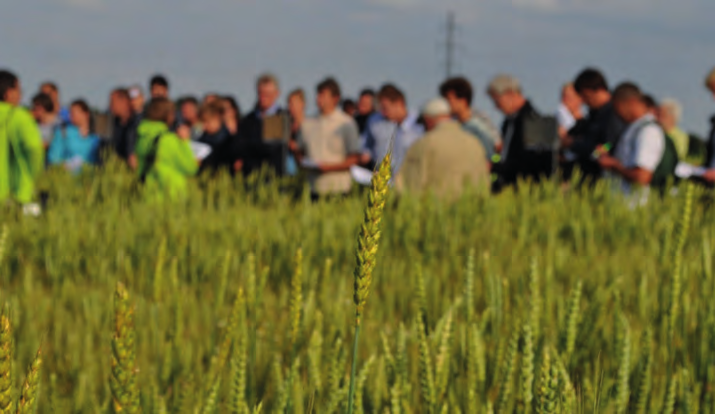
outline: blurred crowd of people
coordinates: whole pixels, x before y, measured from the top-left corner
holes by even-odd
[[[553,115],[535,108],[518,79],[505,73],[495,76],[484,90],[503,117],[500,128],[473,106],[475,89],[464,76],[445,80],[436,90],[435,96],[418,111],[411,110],[405,93],[396,84],[386,83],[376,90],[365,88],[355,100],[345,97],[338,82],[329,76],[315,87],[316,116],[306,115],[307,95],[303,88],[290,91],[284,104],[279,79],[272,74],[263,74],[257,78],[255,105],[244,115],[234,97],[211,92],[202,97],[184,96],[172,101],[169,79],[160,74],[150,78],[147,96],[141,86],[119,87],[110,92],[108,111],[94,111],[84,99],[77,99],[64,107],[56,83],[43,82],[24,109],[22,84],[16,73],[0,70],[0,200],[14,200],[24,205],[36,199],[34,183],[46,168],[64,168],[76,174],[87,165],[100,165],[114,155],[131,168],[150,194],[160,199],[184,197],[189,178],[197,174],[224,171],[245,177],[266,168],[278,175],[304,175],[314,199],[346,195],[356,179],[355,169],[370,172],[391,151],[391,166],[397,191],[433,192],[441,196],[458,196],[467,185],[485,187],[496,193],[525,181],[538,182],[558,174],[564,183],[571,182],[575,169],[581,170],[580,179],[570,185],[589,186],[608,177],[627,195],[652,187],[662,188],[675,177],[678,164],[704,157],[704,165],[690,169],[702,183],[715,183],[715,116],[711,121],[714,127],[707,139],[699,139],[679,128],[683,107],[672,97],[658,101],[630,81],[611,88],[600,69],[587,68],[562,87],[560,104]],[[705,85],[715,98],[715,68],[706,76]]]

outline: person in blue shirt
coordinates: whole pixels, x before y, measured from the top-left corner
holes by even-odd
[[[48,161],[50,165],[62,165],[69,170],[73,172],[78,172],[86,164],[96,164],[98,159],[98,150],[100,142],[99,138],[90,132],[90,110],[88,104],[83,100],[75,100],[70,107],[70,124],[57,128],[48,152]]]
[[[390,149],[392,147],[392,166],[393,174],[396,175],[409,148],[425,134],[424,126],[418,122],[419,114],[408,110],[406,97],[402,91],[393,84],[384,84],[378,93],[380,112],[375,113],[367,122],[367,126],[362,138],[363,152],[361,159],[361,163],[371,168],[380,163]]]

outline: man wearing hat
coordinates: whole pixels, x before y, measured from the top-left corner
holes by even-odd
[[[431,192],[439,198],[457,199],[468,185],[484,189],[488,188],[489,178],[489,170],[483,145],[464,130],[460,124],[452,119],[450,107],[446,100],[439,98],[431,101],[423,108],[422,112],[427,132],[423,137],[411,146],[406,155],[401,169],[395,180],[396,189],[400,192],[409,192],[420,193]]]

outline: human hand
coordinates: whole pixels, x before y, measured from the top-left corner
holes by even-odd
[[[181,125],[177,127],[176,135],[177,134],[181,139],[185,140],[189,140],[191,137],[191,129],[186,125]]]
[[[360,164],[365,165],[369,164],[371,160],[371,156],[369,153],[365,152],[360,155]]]
[[[598,162],[600,166],[604,169],[611,170],[616,168],[620,163],[617,159],[607,154],[603,154],[598,158]]]
[[[136,170],[137,170],[138,166],[138,159],[136,155],[135,154],[131,154],[128,159],[128,163],[131,169]]]
[[[241,160],[236,160],[233,165],[234,171],[241,171],[243,166],[243,161]]]

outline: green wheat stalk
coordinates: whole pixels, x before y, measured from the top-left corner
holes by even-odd
[[[18,405],[17,414],[30,414],[35,412],[35,408],[37,401],[40,379],[40,370],[42,363],[42,358],[41,347],[37,352],[37,353],[31,365],[28,373],[22,387],[21,396]]]
[[[619,328],[622,332],[622,336],[623,340],[618,367],[617,393],[616,396],[616,413],[625,413],[628,407],[629,393],[630,354],[631,352],[631,334],[628,322],[625,317],[621,313],[619,320]]]
[[[434,376],[432,368],[431,353],[425,330],[426,330],[422,318],[418,316],[416,327],[418,336],[420,381],[422,398],[425,408],[425,412],[430,413],[434,411],[436,403],[436,394]]]
[[[579,311],[582,292],[582,282],[579,281],[569,297],[568,306],[568,313],[565,321],[565,325],[562,331],[562,344],[561,351],[564,355],[564,358],[567,362],[573,353],[576,341],[579,318]]]
[[[495,408],[498,412],[507,412],[507,406],[511,398],[513,373],[515,368],[518,349],[518,344],[520,335],[519,324],[517,323],[514,328],[510,339],[507,348],[503,361],[503,367],[501,370],[501,376],[498,388],[498,397]]]
[[[542,414],[553,414],[557,412],[558,408],[559,380],[560,375],[557,365],[552,360],[548,347],[544,347],[540,370],[540,376],[539,385],[537,391],[537,413]]]
[[[13,347],[12,328],[10,320],[7,314],[7,306],[0,317],[0,413],[5,414],[10,414],[13,410],[13,372],[12,368],[13,354]]]
[[[684,205],[676,233],[673,249],[672,276],[670,290],[670,307],[668,312],[667,329],[667,340],[670,345],[671,354],[675,355],[674,349],[675,337],[675,327],[680,310],[679,299],[681,294],[682,284],[682,253],[690,227],[691,221],[694,187],[690,182],[686,186]]]
[[[532,330],[528,323],[523,325],[522,334],[522,356],[520,370],[521,370],[520,375],[521,380],[520,385],[520,396],[521,404],[523,407],[523,412],[527,413],[530,411],[533,399],[534,365],[534,348]]]
[[[290,310],[291,320],[290,343],[294,353],[300,331],[302,303],[303,301],[302,288],[302,268],[303,258],[302,249],[298,248],[296,252],[294,262],[294,269],[293,276],[291,280]]]
[[[9,230],[7,224],[3,224],[2,228],[2,232],[0,232],[0,264],[2,264],[4,257],[6,247],[9,236]]]
[[[348,396],[348,414],[352,414],[353,410],[355,379],[357,364],[358,348],[361,319],[369,293],[376,261],[381,233],[381,223],[388,194],[388,187],[391,177],[391,163],[392,155],[389,151],[382,161],[378,170],[373,176],[364,217],[358,237],[358,245],[356,253],[356,265],[354,275],[354,302],[356,307],[355,320],[355,330],[349,391]]]
[[[671,414],[674,412],[678,381],[677,374],[672,374],[669,379],[666,390],[666,394],[664,395],[664,399],[661,412],[663,414]]]
[[[638,414],[645,414],[648,410],[648,405],[652,384],[652,363],[653,355],[652,332],[649,328],[643,334],[640,348],[642,352],[639,365],[639,375],[638,373],[639,383],[637,392],[635,412]]]
[[[473,323],[474,303],[474,276],[475,268],[474,257],[475,253],[474,249],[471,249],[467,259],[467,264],[465,272],[464,298],[466,313],[466,319],[467,323]]]
[[[134,311],[132,306],[129,302],[129,296],[123,284],[117,283],[115,295],[115,328],[112,343],[112,374],[110,386],[114,398],[113,403],[115,412],[139,413],[140,409],[139,393],[137,385],[137,376],[135,342],[135,334],[133,318]]]

